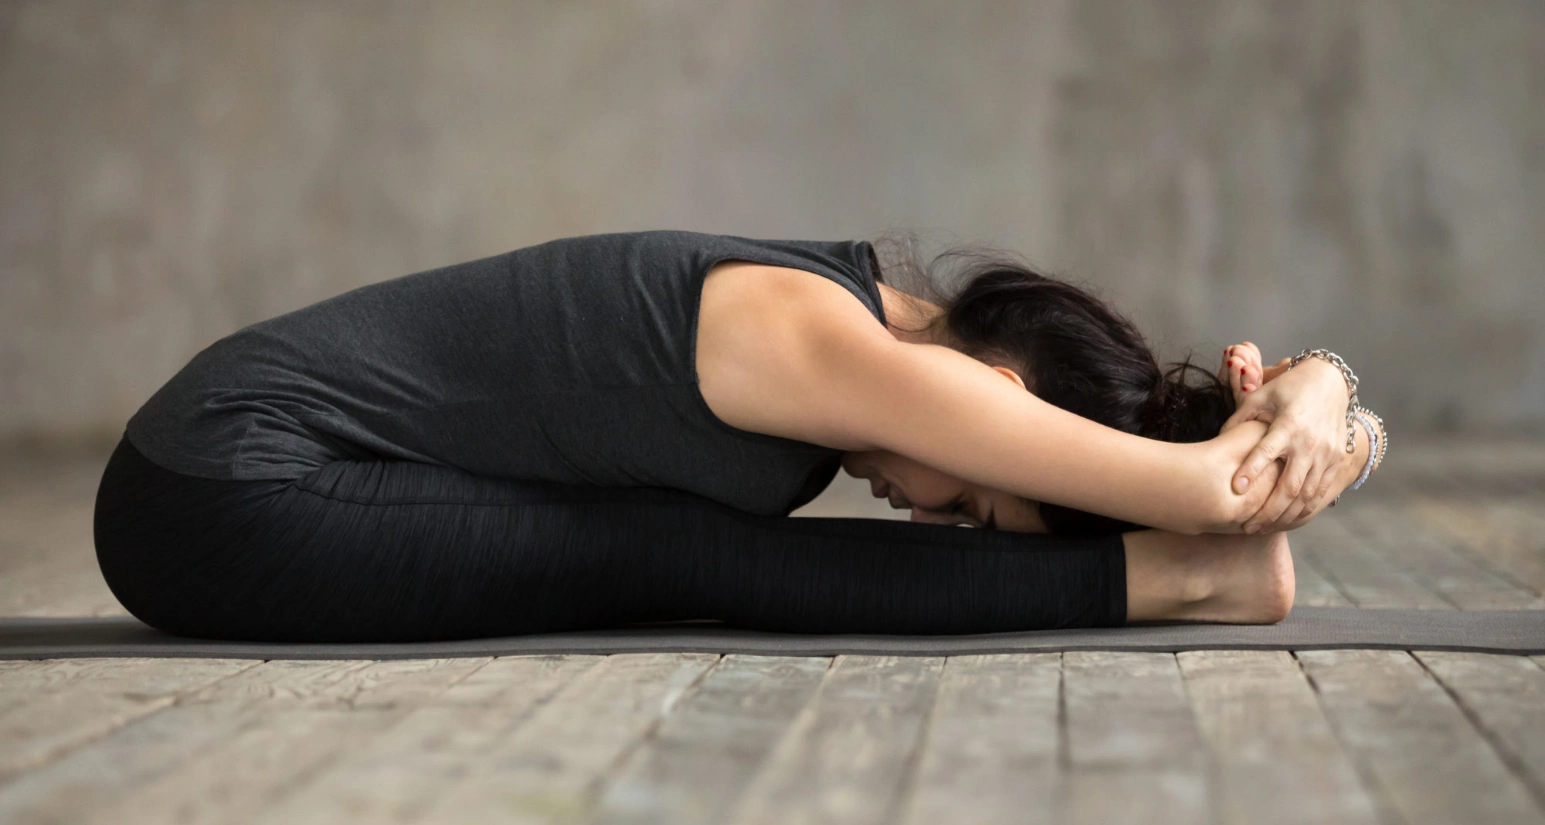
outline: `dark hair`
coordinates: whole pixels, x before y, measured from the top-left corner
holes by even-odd
[[[885,283],[939,305],[945,310],[934,322],[938,341],[986,363],[1007,366],[1019,373],[1032,393],[1055,406],[1127,433],[1170,442],[1195,442],[1213,438],[1235,407],[1232,391],[1217,376],[1192,363],[1190,352],[1184,360],[1162,369],[1149,345],[1131,321],[1079,286],[1041,274],[1010,252],[982,245],[952,247],[936,257],[925,269],[920,265],[915,234],[886,233],[875,247],[902,254],[884,270]],[[1042,518],[1051,532],[1090,535],[1144,529],[1141,525],[1042,501],[1039,505]],[[959,262],[952,275],[963,286],[953,295],[944,294],[945,268]],[[908,277],[922,282],[909,289],[894,282]]]

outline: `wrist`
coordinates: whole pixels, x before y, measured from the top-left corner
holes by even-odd
[[[1341,370],[1329,361],[1319,358],[1307,358],[1293,369],[1306,371],[1315,376],[1315,380],[1327,388],[1329,399],[1337,403],[1340,410],[1344,410],[1351,401],[1351,388]]]
[[[1288,359],[1287,371],[1313,364],[1330,368],[1341,379],[1341,385],[1345,392],[1345,400],[1349,403],[1356,398],[1359,380],[1348,364],[1339,355],[1324,349],[1305,349],[1299,354]]]
[[[1338,489],[1337,494],[1348,489],[1361,475],[1368,461],[1372,448],[1372,444],[1367,431],[1361,423],[1354,424],[1355,435],[1354,452],[1344,455],[1344,459],[1337,475]]]

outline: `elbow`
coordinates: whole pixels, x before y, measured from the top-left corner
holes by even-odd
[[[1247,493],[1236,493],[1232,487],[1234,476],[1238,470],[1240,458],[1230,455],[1221,455],[1215,450],[1199,463],[1201,471],[1194,478],[1191,499],[1193,517],[1181,532],[1194,533],[1242,533],[1244,525],[1255,512],[1245,505],[1252,499]]]
[[[1239,497],[1224,491],[1220,492],[1214,489],[1214,485],[1201,485],[1188,495],[1169,501],[1167,517],[1162,521],[1148,526],[1183,535],[1194,536],[1210,533],[1241,533],[1244,519],[1236,501]]]
[[[1243,496],[1237,495],[1227,488],[1227,481],[1221,484],[1211,483],[1202,484],[1189,498],[1189,504],[1165,529],[1185,535],[1198,535],[1206,533],[1242,533],[1244,523],[1251,514],[1245,512],[1242,506]]]

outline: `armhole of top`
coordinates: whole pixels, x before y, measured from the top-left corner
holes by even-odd
[[[702,394],[698,372],[698,331],[702,296],[707,277],[714,267],[725,261],[741,261],[760,265],[803,270],[828,280],[834,280],[825,274],[809,267],[794,266],[746,257],[742,253],[710,256],[707,263],[695,272],[692,286],[691,311],[687,338],[690,374],[690,393],[696,405],[714,426],[737,437],[751,441],[788,446],[794,445],[825,450],[835,449],[795,439],[738,428],[721,419],[709,406]],[[876,320],[884,327],[883,310],[877,286],[870,292],[881,317]],[[872,285],[875,279],[871,277],[867,285]]]
[[[869,241],[860,241],[867,254],[865,258],[869,271],[869,276],[864,285],[874,302],[877,309],[878,319],[882,326],[889,327],[888,321],[885,315],[882,296],[879,290],[879,284],[884,283],[881,269],[874,246]]]

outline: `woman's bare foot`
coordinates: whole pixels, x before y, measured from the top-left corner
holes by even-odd
[[[1257,535],[1179,534],[1157,529],[1123,534],[1127,561],[1128,621],[1178,620],[1262,624],[1280,622],[1292,608],[1295,586],[1293,564],[1285,531]]]

